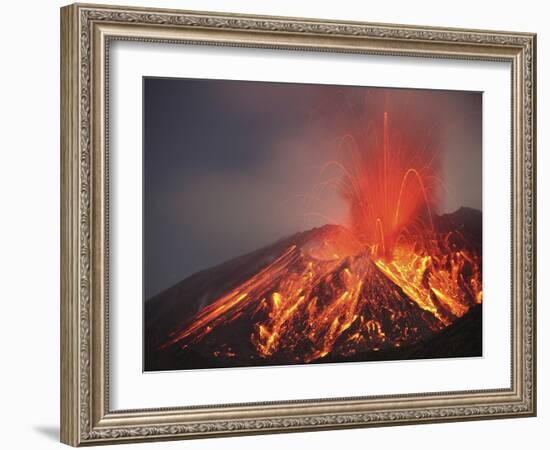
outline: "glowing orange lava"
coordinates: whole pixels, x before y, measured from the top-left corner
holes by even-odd
[[[434,163],[435,153],[429,146],[416,142],[407,142],[391,131],[388,113],[385,111],[383,118],[383,136],[381,140],[372,139],[368,148],[362,148],[350,134],[344,138],[340,147],[341,156],[339,160],[329,161],[323,168],[323,172],[336,171],[337,175],[325,181],[336,187],[349,205],[349,225],[354,237],[379,256],[389,258],[398,238],[407,232],[416,231],[418,227],[434,230],[431,209],[440,180],[435,174]]]
[[[212,356],[231,358],[240,355],[236,349],[223,351],[214,335],[234,323],[250,323],[249,342],[256,353],[251,358],[267,359],[277,357],[281,360],[307,363],[329,356],[346,356],[411,345],[442,330],[482,301],[481,251],[459,230],[439,230],[432,213],[440,182],[436,174],[434,149],[407,141],[392,131],[389,114],[385,112],[382,121],[382,140],[371,139],[369,148],[363,148],[349,135],[341,142],[339,159],[326,163],[321,173],[331,175],[322,184],[336,187],[349,206],[349,223],[345,226],[329,225],[317,230],[314,236],[287,248],[278,257],[236,288],[212,302],[172,333],[161,349],[176,346],[183,350],[202,343]]]

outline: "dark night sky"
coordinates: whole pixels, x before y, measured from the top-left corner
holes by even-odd
[[[313,210],[337,221],[345,221],[347,209],[339,195],[327,193],[321,202],[305,204],[304,197],[319,180],[320,167],[329,159],[333,159],[338,140],[345,133],[354,132],[382,113],[389,97],[397,114],[413,119],[437,138],[444,189],[438,212],[451,212],[463,205],[481,209],[481,109],[482,97],[480,93],[232,81],[144,78],[144,262],[145,298],[149,298],[195,272],[269,244],[285,236],[326,223],[328,219],[306,214]]]

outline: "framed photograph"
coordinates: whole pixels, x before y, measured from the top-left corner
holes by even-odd
[[[61,161],[62,165],[61,440],[68,445],[82,445],[512,417],[536,415],[535,262],[536,35],[529,33],[455,29],[75,4],[61,9]]]

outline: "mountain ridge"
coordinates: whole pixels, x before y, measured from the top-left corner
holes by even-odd
[[[193,331],[170,344],[162,351],[158,348],[166,342],[167,336],[176,334],[174,330],[193,327],[189,322],[191,318],[201,319],[201,311],[206,311],[223,296],[251,280],[265,269],[270,267],[285,250],[294,246],[293,254],[298,254],[291,262],[292,271],[305,264],[298,256],[303,256],[307,261],[315,251],[315,257],[319,255],[318,248],[307,248],[308,243],[322,241],[324,236],[335,235],[336,239],[345,232],[341,226],[328,224],[281,239],[274,243],[193,274],[145,302],[144,324],[145,328],[145,370],[161,370],[183,368],[197,368],[202,364],[211,367],[223,366],[222,356],[228,358],[227,365],[234,366],[236,360],[234,356],[226,356],[237,351],[226,342],[236,342],[238,347],[239,340],[232,335],[241,331],[230,333],[218,330],[202,335],[200,331]],[[313,330],[312,333],[319,332],[325,345],[328,341],[343,353],[347,353],[348,344],[342,340],[351,339],[353,329],[369,342],[362,347],[376,349],[376,327],[390,333],[395,342],[400,342],[397,331],[392,334],[392,321],[381,312],[376,312],[376,304],[363,300],[364,297],[373,298],[378,302],[386,296],[385,292],[393,292],[387,300],[387,308],[399,316],[405,314],[405,324],[416,337],[402,342],[408,346],[416,339],[424,339],[429,331],[433,333],[439,330],[433,321],[413,302],[408,307],[409,296],[377,267],[370,267],[368,262],[356,261],[357,267],[333,268],[337,281],[318,278],[318,287],[312,287],[310,294],[312,299],[335,294],[315,294],[316,290],[340,292],[348,292],[340,279],[346,270],[353,269],[369,275],[372,282],[376,281],[378,291],[357,292],[356,296],[362,301],[358,314],[365,316],[365,321],[371,321],[372,325],[359,325],[348,316],[350,332],[338,323],[335,339],[327,325],[322,332]],[[245,353],[254,351],[247,341],[255,341],[256,347],[267,352],[265,358],[239,359],[237,365],[256,365],[298,363],[289,359],[292,349],[300,348],[302,352],[320,361],[328,359],[322,348],[315,350],[315,344],[308,341],[310,346],[292,341],[289,337],[266,337],[253,321],[271,324],[272,333],[279,325],[283,331],[285,327],[273,320],[266,309],[274,306],[262,306],[267,311],[261,311],[247,299],[235,308],[244,308],[238,313],[247,316],[245,320],[236,315],[235,323],[240,323],[239,327],[250,330],[257,337],[248,339],[246,332],[239,338],[247,342],[239,351]],[[460,242],[466,234],[481,252],[481,212],[470,208],[460,208],[455,212],[434,217],[434,227],[441,229],[456,229],[459,236],[452,238]],[[277,293],[276,287],[260,279],[255,286],[259,295],[271,297]],[[415,330],[409,326],[416,320],[425,323],[426,331]],[[317,299],[317,316],[324,311],[332,311],[329,306],[320,306]],[[344,311],[330,317],[337,322],[347,315]],[[320,260],[317,264],[321,267],[330,266],[330,261]],[[434,294],[432,303],[439,308],[440,301]],[[353,260],[342,258],[345,264],[352,264]],[[268,340],[275,338],[279,346]],[[232,325],[232,329],[237,330],[237,325]],[[182,352],[180,344],[186,346]],[[177,362],[187,359],[187,363]],[[386,338],[378,340],[383,343]],[[347,360],[354,359],[349,355]],[[189,345],[181,343],[189,341]],[[299,340],[296,334],[295,341]]]

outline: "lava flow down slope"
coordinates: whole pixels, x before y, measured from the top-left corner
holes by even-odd
[[[373,132],[359,144],[349,136],[342,140],[339,158],[326,163],[321,171],[324,176],[314,195],[327,188],[336,189],[349,206],[349,221],[345,224],[329,224],[296,234],[266,247],[193,275],[147,301],[144,313],[145,338],[144,367],[147,371],[203,368],[466,356],[481,356],[482,250],[482,215],[477,209],[461,208],[452,214],[432,214],[440,181],[436,174],[435,152],[410,133],[406,142],[390,130],[387,111],[375,126],[382,130],[381,138]]]

